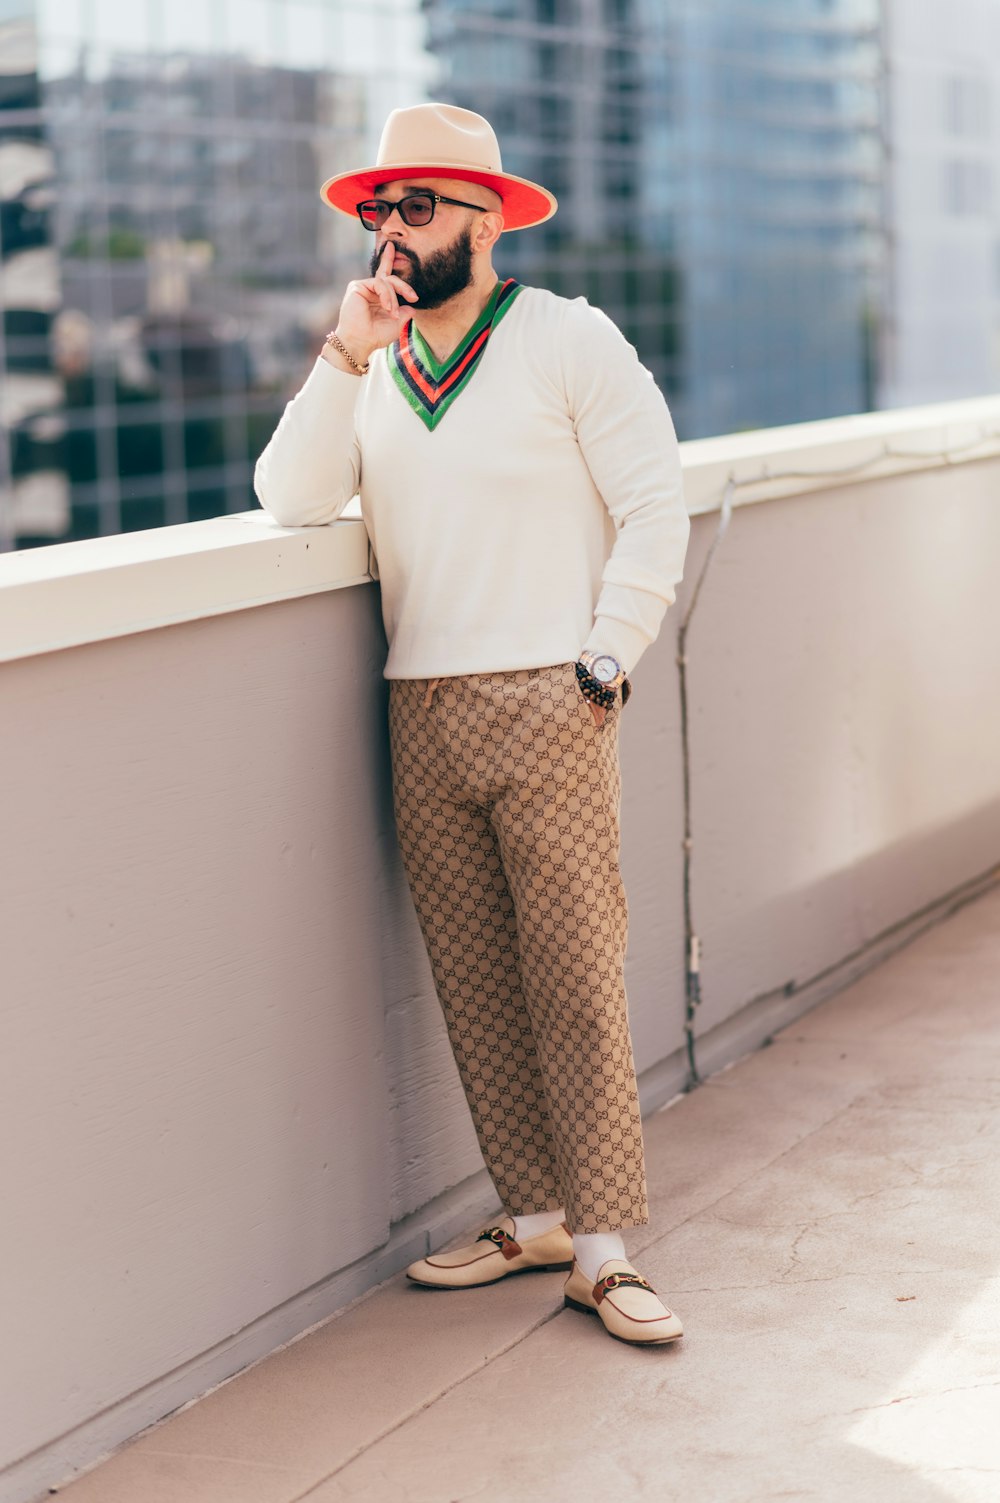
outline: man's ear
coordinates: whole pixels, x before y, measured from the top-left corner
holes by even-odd
[[[491,211],[482,218],[474,240],[475,248],[482,252],[489,251],[499,238],[504,226],[504,222],[502,214],[496,211]]]

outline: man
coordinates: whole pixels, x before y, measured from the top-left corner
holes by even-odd
[[[683,1334],[681,1324],[627,1259],[621,1230],[648,1223],[643,1147],[623,973],[628,911],[619,868],[619,719],[636,663],[656,635],[682,574],[689,532],[674,425],[650,374],[609,318],[587,304],[496,276],[491,255],[500,233],[541,223],[557,205],[545,188],[503,172],[496,136],[483,117],[442,103],[392,112],[373,168],[337,175],[322,186],[325,201],[375,234],[369,277],[348,284],[335,329],[258,462],[254,481],[261,504],[283,526],[332,523],[357,491],[377,564],[388,645],[389,727],[395,813],[401,853],[453,1050],[486,1163],[506,1212],[467,1246],[421,1259],[406,1271],[415,1284],[451,1289],[477,1287],[526,1270],[567,1269],[566,1305],[598,1316],[612,1336],[641,1344],[668,1342]]]

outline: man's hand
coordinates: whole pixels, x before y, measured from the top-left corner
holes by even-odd
[[[392,240],[386,240],[375,277],[349,282],[342,302],[336,333],[355,359],[365,365],[374,351],[394,343],[411,315],[407,307],[400,307],[399,293],[410,302],[415,301],[417,295],[404,279],[391,274],[395,251]],[[340,365],[343,359],[329,344],[323,352],[331,362]]]

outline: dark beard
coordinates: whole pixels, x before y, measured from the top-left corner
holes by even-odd
[[[437,308],[468,287],[472,281],[472,256],[471,226],[467,226],[449,246],[434,252],[422,259],[408,248],[401,254],[407,274],[404,279],[417,295],[416,307],[425,310]],[[375,276],[384,246],[372,253],[370,260],[370,275]],[[400,306],[405,307],[408,300],[400,297]]]

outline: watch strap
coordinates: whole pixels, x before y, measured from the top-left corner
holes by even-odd
[[[588,700],[609,710],[615,704],[617,697],[617,687],[609,687],[604,685],[592,675],[581,660],[577,660],[575,667],[578,683],[583,696]],[[626,701],[623,693],[622,704]]]

